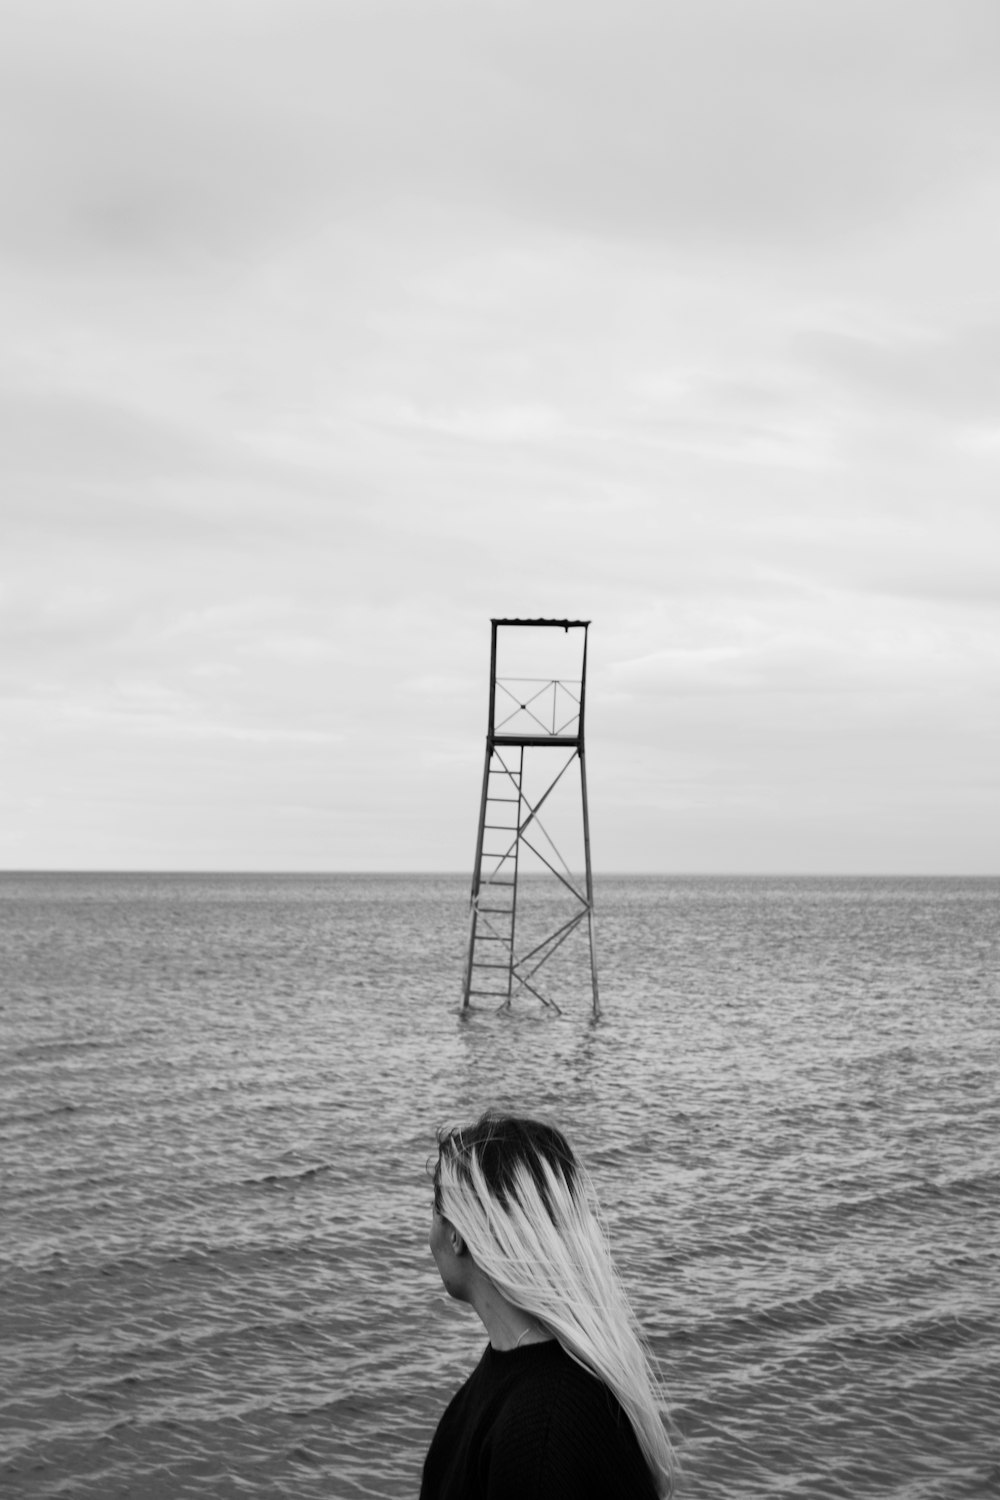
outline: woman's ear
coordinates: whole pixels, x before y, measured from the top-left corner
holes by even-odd
[[[464,1239],[454,1225],[449,1224],[449,1243],[453,1253],[457,1256],[463,1256],[466,1252],[466,1247]]]

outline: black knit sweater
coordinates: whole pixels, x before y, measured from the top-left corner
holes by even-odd
[[[656,1490],[629,1419],[606,1386],[567,1355],[556,1340],[502,1353],[488,1346],[479,1364],[445,1409],[425,1461],[419,1500],[564,1500],[655,1500]]]

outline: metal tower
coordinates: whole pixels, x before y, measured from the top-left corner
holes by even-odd
[[[463,1010],[473,998],[490,997],[509,1007],[515,995],[530,995],[558,1012],[560,1007],[538,989],[537,972],[583,923],[586,927],[593,1014],[600,1014],[594,945],[592,877],[584,745],[584,720],[588,621],[540,619],[492,619],[489,716],[475,863],[472,880],[469,942],[464,983]],[[573,873],[540,816],[543,807],[550,827],[562,817],[559,833],[573,839],[578,871]],[[571,767],[578,767],[579,803],[568,818],[566,803],[573,800]],[[537,676],[540,652],[551,675]]]

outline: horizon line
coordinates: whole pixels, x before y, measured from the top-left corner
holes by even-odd
[[[471,878],[469,870],[451,869],[332,868],[322,869],[257,867],[249,868],[211,868],[131,866],[40,866],[0,867],[0,877],[36,875],[119,875],[272,877],[281,876],[304,878],[382,876],[397,878],[420,877]],[[895,870],[865,871],[853,869],[829,870],[788,869],[751,871],[719,869],[710,871],[675,869],[655,870],[606,869],[594,872],[595,881],[605,878],[660,879],[928,879],[1000,879],[1000,871],[944,870]],[[545,871],[526,872],[525,878],[545,878]]]

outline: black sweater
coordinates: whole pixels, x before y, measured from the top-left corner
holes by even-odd
[[[561,1500],[653,1500],[657,1492],[630,1422],[609,1388],[569,1357],[556,1340],[502,1353],[488,1346],[479,1364],[445,1409],[425,1461],[420,1500]]]

